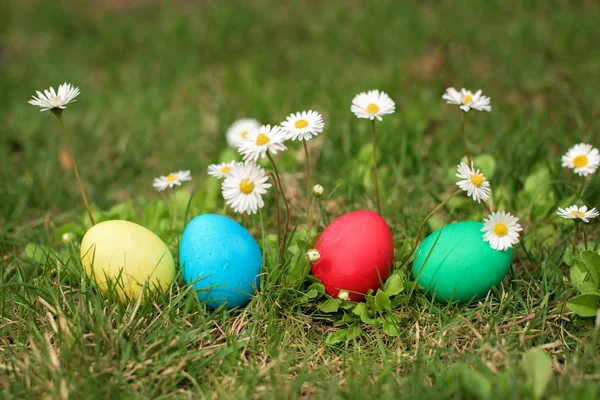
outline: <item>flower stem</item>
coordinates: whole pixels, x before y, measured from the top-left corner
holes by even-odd
[[[307,140],[303,140],[303,144],[305,155],[305,179],[306,183],[307,215],[307,229],[310,236],[312,222],[311,213],[312,203],[312,199],[310,187],[310,179],[311,177],[309,151],[308,152]]]
[[[320,213],[318,221],[321,221],[321,218],[325,227],[329,226],[329,222],[327,214],[325,209],[323,205],[322,199],[318,199],[318,203],[320,211]]]
[[[470,167],[471,163],[471,159],[467,144],[467,142],[465,132],[465,112],[461,112],[461,122],[460,120],[461,134],[463,143],[465,154],[467,158],[467,163]]]
[[[427,221],[438,211],[453,198],[457,196],[458,194],[462,192],[462,189],[458,189],[457,191],[452,194],[444,200],[430,212],[420,225],[411,251],[407,256],[405,260],[401,265],[399,269],[403,268],[408,262],[416,250],[419,240],[420,235]]]
[[[575,221],[576,228],[573,240],[572,249],[572,253],[573,257],[575,257],[576,249],[576,245],[577,239],[579,232],[579,227],[580,225],[578,221]]]
[[[174,211],[173,209],[173,216],[172,229],[175,229],[176,225],[177,217],[177,202],[175,190],[173,188],[172,192],[173,204]]]
[[[268,175],[269,176],[273,179],[274,183],[275,195],[276,207],[277,229],[278,245],[279,253],[281,254],[282,243],[281,240],[281,220],[279,202],[279,191],[277,179],[274,173],[269,172]],[[279,263],[283,262],[282,258]]]
[[[376,138],[375,119],[371,120],[372,126],[372,140],[373,162],[374,173],[375,189],[376,200],[378,212],[380,216],[382,215],[380,199],[379,193],[378,178],[377,158],[376,153]]]
[[[281,179],[278,170],[274,161],[270,153],[267,150],[266,154],[268,158],[272,165],[278,186],[281,194],[281,198],[283,199],[286,210],[286,216],[284,230],[282,245],[280,251],[280,257],[283,261],[283,257],[284,251],[286,246],[290,220],[290,208],[282,186]]]
[[[577,190],[576,195],[578,197],[583,201],[584,201],[583,197],[586,187],[585,188],[586,178],[583,176],[582,176],[580,181],[579,186]]]
[[[81,181],[78,170],[72,150],[68,137],[66,129],[62,117],[62,110],[60,111],[54,112],[58,119],[61,127],[62,134],[67,146],[73,166],[74,173],[77,181],[79,190],[85,207],[92,225],[93,227],[95,224],[95,222],[88,204],[87,200]]]

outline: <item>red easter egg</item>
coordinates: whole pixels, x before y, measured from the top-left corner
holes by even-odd
[[[364,296],[370,288],[376,291],[387,278],[393,265],[394,248],[391,231],[384,219],[376,213],[366,210],[360,210],[345,214],[334,221],[326,228],[316,241],[315,247],[321,254],[320,260],[312,265],[312,274],[323,283],[329,296],[337,297],[340,290],[347,290],[351,301],[364,301]]]

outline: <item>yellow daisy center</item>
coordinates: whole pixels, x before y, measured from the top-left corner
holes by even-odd
[[[378,112],[379,110],[379,106],[373,103],[371,103],[366,107],[366,111],[371,114],[374,114]]]
[[[576,217],[578,217],[583,218],[585,215],[585,213],[581,211],[577,210],[574,210],[570,212],[571,216]]]
[[[467,105],[472,101],[472,96],[468,95],[467,94],[464,98],[464,104]]]
[[[229,166],[225,166],[221,168],[220,172],[224,174],[226,174],[230,171],[230,167]]]
[[[472,174],[470,178],[471,182],[477,187],[480,187],[483,183],[485,180],[485,178],[480,174]]]
[[[256,145],[261,146],[267,144],[270,140],[268,136],[263,133],[259,133],[256,140]]]
[[[297,120],[294,124],[295,128],[300,129],[304,128],[308,126],[308,121],[305,119],[299,119],[301,120]]]
[[[246,139],[247,136],[249,132],[247,131],[242,131],[240,134],[240,135],[242,139]]]
[[[254,183],[252,182],[248,179],[243,179],[240,183],[239,188],[240,186],[240,190],[242,193],[247,195],[253,192],[254,188]]]
[[[166,181],[170,183],[173,182],[177,181],[177,177],[173,174],[170,174],[166,177]]]
[[[494,232],[498,237],[502,237],[508,234],[508,230],[507,226],[503,223],[497,223],[494,228]]]
[[[587,156],[582,154],[583,155],[579,155],[573,158],[573,164],[576,168],[580,168],[584,167],[588,164],[588,160]]]

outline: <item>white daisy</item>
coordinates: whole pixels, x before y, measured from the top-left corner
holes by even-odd
[[[232,162],[216,164],[212,164],[208,166],[208,175],[218,178],[225,178],[228,174],[231,168],[232,167],[239,162],[234,161],[230,161]]]
[[[297,114],[292,113],[281,125],[282,129],[286,132],[286,139],[297,140],[308,140],[322,132],[324,128],[324,123],[321,114],[315,111],[310,110],[296,113]]]
[[[447,88],[445,94],[441,97],[448,102],[446,103],[460,105],[460,108],[467,113],[471,108],[479,111],[491,111],[490,98],[481,95],[483,91],[479,90],[474,94],[470,91],[462,88],[460,92],[453,88]]]
[[[394,113],[395,109],[395,103],[387,94],[378,90],[371,90],[367,92],[363,92],[356,95],[352,101],[351,111],[359,118],[366,118],[372,120],[376,118],[380,121],[382,120],[382,115]]]
[[[256,213],[258,209],[263,207],[264,203],[262,197],[272,185],[267,183],[268,177],[264,169],[252,161],[244,163],[238,163],[232,166],[227,176],[222,184],[222,192],[227,204],[231,206],[235,212],[252,214]]]
[[[462,190],[467,191],[467,195],[472,197],[474,201],[480,202],[480,200],[486,201],[489,199],[489,195],[491,191],[489,183],[481,173],[479,169],[475,170],[472,162],[470,169],[465,162],[461,162],[458,166],[456,176],[462,179],[456,183]]]
[[[153,187],[158,191],[162,191],[168,188],[173,188],[175,185],[180,186],[182,182],[187,181],[192,181],[191,172],[188,170],[184,171],[180,171],[168,174],[167,176],[161,176],[154,179],[153,183]]]
[[[562,166],[570,168],[574,170],[574,172],[581,176],[586,176],[595,172],[600,164],[600,155],[598,149],[592,147],[590,144],[580,143],[570,149],[562,158]]]
[[[521,226],[518,222],[519,219],[504,211],[490,213],[488,217],[484,219],[484,225],[480,232],[484,232],[483,239],[485,242],[489,242],[491,247],[496,250],[502,251],[506,250],[519,242],[519,234],[518,232],[523,230]]]
[[[79,88],[75,88],[66,82],[59,86],[57,93],[51,86],[49,90],[44,90],[44,94],[36,90],[37,97],[33,96],[31,100],[27,103],[41,107],[43,111],[55,109],[65,109],[67,104],[68,104],[77,100],[73,100],[78,96],[80,92]]]
[[[285,132],[278,126],[263,125],[259,128],[249,132],[246,137],[247,138],[238,145],[238,150],[244,157],[244,161],[256,161],[260,158],[264,158],[268,150],[272,154],[288,149],[283,143],[285,139]]]
[[[258,120],[252,119],[239,119],[234,122],[229,128],[226,134],[226,139],[228,144],[236,150],[241,142],[245,139],[247,134],[251,131],[259,128],[261,125]]]
[[[577,205],[573,205],[565,209],[559,208],[559,211],[556,213],[560,216],[567,219],[582,219],[585,223],[589,223],[589,219],[595,218],[600,214],[595,208],[588,210],[587,206],[578,207]]]

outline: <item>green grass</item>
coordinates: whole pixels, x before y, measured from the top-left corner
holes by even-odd
[[[560,166],[560,157],[571,145],[584,141],[599,146],[600,118],[600,59],[597,55],[600,9],[597,1],[327,1],[185,2],[125,1],[103,2],[8,0],[0,34],[0,130],[0,388],[3,398],[200,398],[532,398],[534,389],[522,366],[523,355],[534,346],[550,355],[553,373],[544,398],[599,398],[600,359],[595,319],[582,319],[564,309],[564,302],[577,292],[567,282],[563,258],[572,238],[572,227],[553,216],[556,207],[565,204],[579,180]],[[393,313],[400,320],[398,337],[387,336],[381,328],[362,325],[363,335],[332,347],[325,344],[327,335],[338,330],[333,316],[301,301],[306,285],[275,281],[275,264],[268,262],[262,291],[244,310],[210,311],[179,278],[167,295],[126,306],[99,293],[81,271],[77,241],[65,246],[52,231],[71,222],[79,239],[83,233],[85,217],[73,175],[58,162],[63,145],[55,117],[26,104],[34,91],[68,81],[80,87],[83,93],[64,115],[88,197],[98,211],[122,204],[113,214],[150,225],[144,211],[158,196],[151,187],[153,177],[180,169],[191,169],[194,179],[180,194],[180,207],[185,211],[189,193],[194,193],[189,216],[223,210],[217,184],[205,175],[207,165],[225,156],[225,130],[236,118],[251,117],[276,125],[291,112],[312,108],[324,113],[326,131],[312,142],[315,180],[325,186],[329,219],[359,208],[374,209],[369,122],[355,119],[348,109],[355,93],[377,87],[396,100],[397,112],[378,124],[383,212],[393,229],[398,256],[403,242],[412,242],[422,219],[455,185],[448,175],[462,155],[458,110],[441,102],[446,86],[480,88],[492,99],[493,112],[467,114],[468,143],[473,154],[489,153],[498,164],[491,180],[497,204],[520,217],[526,232],[506,281],[483,301],[467,306],[437,304],[416,291],[403,293]],[[294,145],[278,158],[294,205],[294,224],[304,223],[301,149]],[[483,208],[466,201],[447,206],[426,228],[427,233],[450,221],[482,219]],[[583,199],[591,206],[600,206],[600,178],[595,174]],[[263,214],[267,233],[274,233],[274,199],[269,195]],[[181,211],[178,229],[159,232],[174,251],[184,222]],[[262,235],[259,216],[238,218],[259,240]],[[597,242],[598,226],[592,223],[587,232],[589,244]],[[52,252],[32,254],[34,244],[43,245]]]

